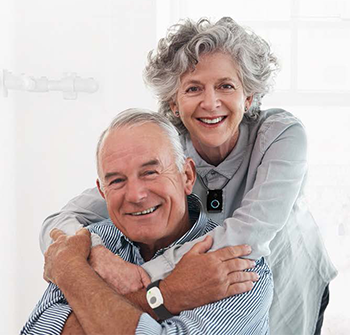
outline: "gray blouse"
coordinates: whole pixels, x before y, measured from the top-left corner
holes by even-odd
[[[188,135],[181,138],[186,156],[193,158],[196,164],[198,177],[193,192],[206,204],[207,190],[223,189],[223,209],[221,213],[206,213],[211,219],[224,224],[209,233],[214,239],[212,251],[230,245],[249,244],[252,248],[252,254],[248,257],[255,259],[265,256],[272,270],[274,278],[274,298],[270,312],[270,330],[272,335],[305,334],[313,334],[316,323],[322,295],[326,285],[335,277],[337,272],[330,260],[323,244],[319,230],[305,203],[303,191],[307,173],[307,141],[304,128],[300,121],[290,113],[280,109],[263,110],[258,121],[250,121],[243,119],[237,144],[227,158],[217,166],[212,166],[202,159],[194,148]],[[52,215],[45,220],[40,237],[41,247],[44,252],[51,242],[49,232],[53,227],[57,227],[72,235],[80,227],[102,220],[108,216],[105,203],[96,189],[90,189],[72,200],[59,212]],[[153,280],[163,278],[170,273],[180,258],[200,239],[169,249],[161,256],[143,266]]]

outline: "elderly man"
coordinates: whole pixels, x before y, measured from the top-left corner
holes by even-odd
[[[23,334],[195,334],[268,334],[268,311],[271,303],[273,286],[271,273],[263,258],[257,261],[253,269],[243,272],[242,282],[255,283],[242,290],[248,292],[236,295],[232,283],[236,286],[235,270],[253,267],[251,260],[236,258],[250,253],[245,246],[227,248],[208,253],[212,242],[210,236],[195,245],[182,259],[171,274],[161,282],[150,283],[147,288],[123,296],[97,274],[90,265],[88,259],[90,252],[90,232],[99,235],[107,248],[125,261],[139,265],[160,255],[170,246],[187,242],[205,234],[218,225],[207,219],[202,211],[199,200],[191,194],[195,179],[195,169],[193,161],[185,158],[175,128],[161,115],[141,110],[129,110],[119,114],[109,127],[101,136],[97,150],[98,170],[99,178],[97,182],[100,193],[106,201],[110,219],[90,226],[69,237],[56,229],[50,234],[54,241],[45,255],[45,278],[52,281],[22,330]],[[187,286],[188,298],[177,294],[176,285],[177,277],[184,278],[187,272],[192,279],[197,271],[201,285],[195,284],[196,292],[191,292],[191,281],[181,284]],[[210,263],[215,264],[216,270],[209,271]],[[141,273],[146,284],[148,278]]]

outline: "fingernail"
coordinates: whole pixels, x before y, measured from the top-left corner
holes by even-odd
[[[251,252],[252,250],[250,245],[245,245],[248,251]]]

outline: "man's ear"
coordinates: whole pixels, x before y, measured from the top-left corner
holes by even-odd
[[[190,195],[192,193],[193,187],[195,183],[196,179],[196,170],[194,161],[190,158],[186,158],[186,161],[184,167],[184,181],[185,181],[184,185],[185,193],[186,195]]]
[[[98,178],[96,181],[97,187],[101,196],[105,199],[105,196],[103,190],[102,192],[102,187],[100,183],[100,181]]]

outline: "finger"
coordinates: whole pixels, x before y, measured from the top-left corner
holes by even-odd
[[[137,267],[139,273],[141,278],[141,281],[144,287],[147,288],[147,287],[151,282],[150,278],[146,272],[147,271],[144,271],[141,267]]]
[[[49,282],[47,277],[46,276],[45,271],[44,269],[43,278],[44,280],[48,282]]]
[[[253,272],[247,272],[241,271],[239,272],[233,272],[229,274],[228,275],[228,280],[231,286],[232,285],[238,283],[250,282],[254,282],[258,281],[259,277],[257,273]]]
[[[227,297],[243,293],[250,291],[252,289],[254,285],[252,281],[249,282],[237,283],[229,286],[226,297]]]
[[[47,275],[45,274],[47,273],[46,264],[44,264],[43,279],[49,283],[50,281]]]
[[[195,244],[188,253],[204,253],[208,251],[211,247],[213,243],[213,238],[210,236],[206,236],[203,240]]]
[[[249,255],[251,252],[251,247],[247,245],[240,245],[236,246],[232,246],[223,248],[216,251],[215,252],[220,259],[220,260],[224,261],[229,259],[236,258]]]
[[[223,262],[223,264],[228,270],[228,272],[241,271],[254,268],[256,263],[253,261],[248,259],[236,258],[232,258],[234,259],[230,259]]]
[[[51,230],[50,233],[50,237],[55,241],[61,236],[67,235],[64,232],[56,228],[55,228]]]
[[[89,230],[85,228],[82,228],[78,230],[75,235],[86,236],[90,238],[91,235]]]

